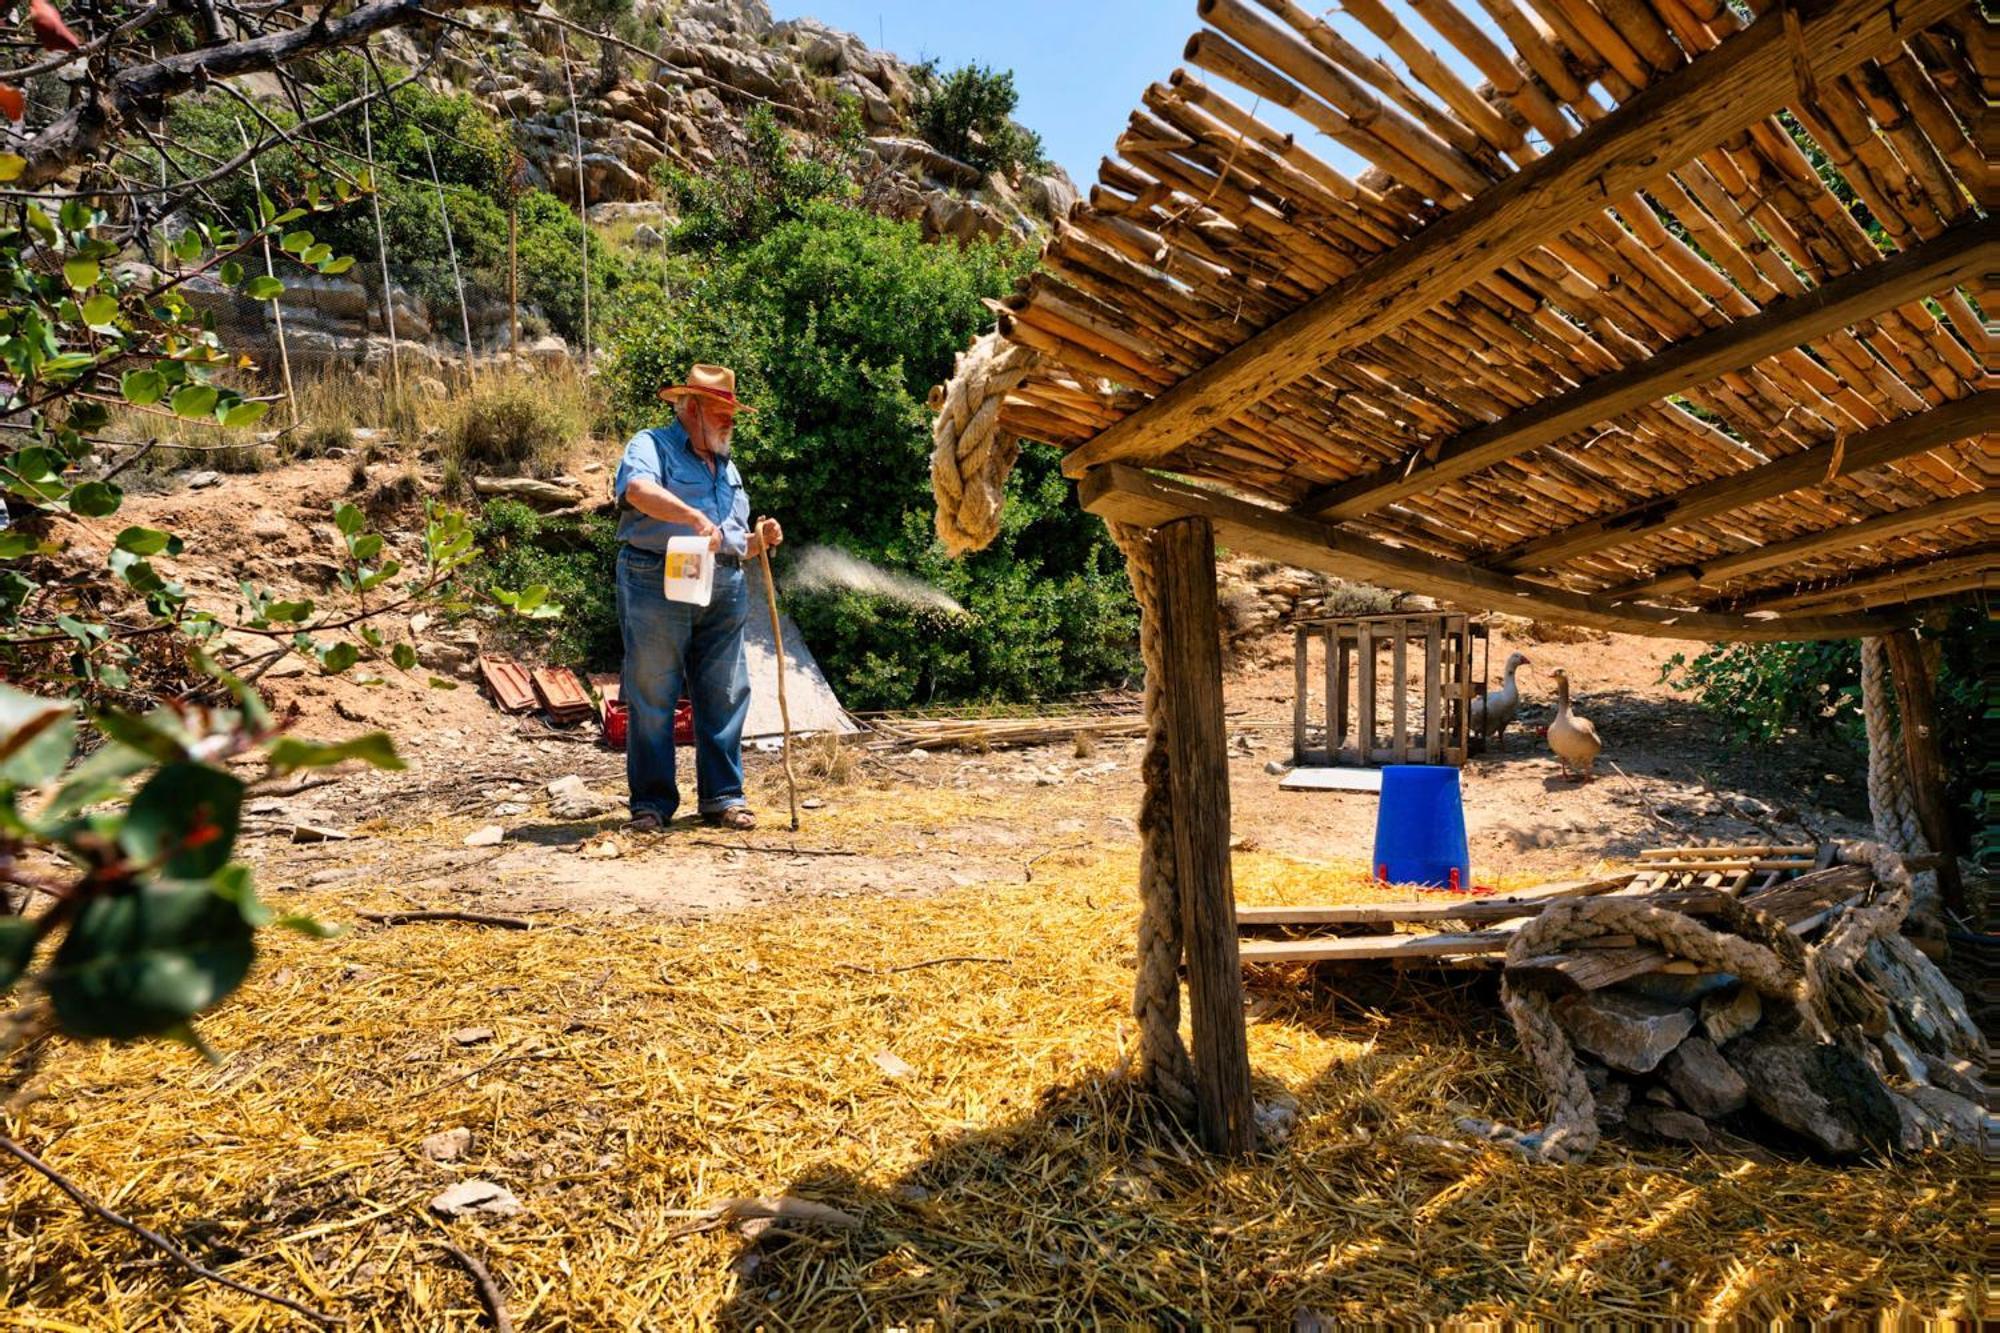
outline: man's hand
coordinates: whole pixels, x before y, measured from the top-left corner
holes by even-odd
[[[697,535],[707,539],[707,549],[711,552],[718,552],[722,546],[723,534],[719,526],[698,511],[693,511],[697,521],[695,525]]]
[[[757,521],[757,533],[763,551],[774,550],[783,543],[783,533],[778,521],[769,517],[765,517]]]

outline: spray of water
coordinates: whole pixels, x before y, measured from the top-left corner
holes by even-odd
[[[968,615],[964,608],[944,592],[905,573],[885,569],[835,548],[816,544],[795,556],[787,582],[794,588],[807,591],[849,590],[890,599],[918,609],[928,609],[962,617]]]

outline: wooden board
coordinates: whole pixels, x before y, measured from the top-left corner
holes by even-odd
[[[1253,940],[1241,942],[1239,950],[1243,964],[1299,963],[1329,961],[1420,959],[1501,953],[1505,948],[1513,932],[1505,929],[1465,933],[1435,933],[1294,940]]]
[[[1460,896],[1373,903],[1316,905],[1237,906],[1238,929],[1356,924],[1409,923],[1440,920],[1496,921],[1534,915],[1550,902],[1563,898],[1608,893],[1625,886],[1631,877],[1622,875],[1610,878],[1562,882],[1538,887],[1505,896]]]

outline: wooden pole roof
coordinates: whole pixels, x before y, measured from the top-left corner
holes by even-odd
[[[1133,522],[1204,513],[1234,546],[1499,609],[1514,608],[1645,634],[1791,639],[1877,632],[1936,599],[1981,596],[1995,585],[2000,407],[1983,307],[2000,272],[2000,233],[1977,129],[1991,92],[1971,0],[1751,0],[1749,11],[1714,0],[1476,0],[1351,0],[1325,19],[1290,0],[1198,0],[1187,69],[1150,88],[1093,187],[1048,245],[1042,268],[998,308],[1002,336],[1039,352],[1038,368],[1001,404],[1006,429],[1059,446],[1091,509]],[[1349,176],[1261,116],[1276,105],[1370,164]]]

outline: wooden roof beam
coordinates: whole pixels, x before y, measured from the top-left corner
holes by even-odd
[[[1604,598],[1614,601],[1663,596],[1721,584],[1785,564],[1839,550],[1856,548],[1971,520],[2000,518],[2000,493],[1974,492],[1734,553],[1701,563],[1682,566],[1603,593]]]
[[[1471,201],[1164,392],[1064,457],[1064,472],[1076,478],[1093,466],[1120,459],[1165,457],[1202,433],[1338,356],[1479,281],[1619,199],[1777,111],[1797,95],[1793,44],[1775,10],[1631,98],[1613,112],[1527,167],[1482,191]],[[1815,76],[1824,83],[1881,54],[1961,8],[1962,0],[1907,0],[1892,6],[1874,0],[1798,0],[1788,11],[1799,19],[1799,49],[1810,52]]]
[[[1744,610],[1818,613],[1821,607],[1865,608],[1926,599],[1961,591],[2000,587],[2000,543],[1989,543],[1940,558],[1929,558],[1856,571],[1855,576],[1843,582],[1802,590],[1776,589],[1733,603]]]
[[[1665,530],[1692,523],[1789,492],[1824,485],[1836,475],[1853,475],[1964,439],[2000,430],[2000,392],[1988,389],[1835,442],[1798,451],[1744,471],[1714,479],[1515,546],[1488,561],[1493,568],[1514,572],[1547,567],[1576,557],[1645,540]]]
[[[1847,616],[1780,619],[1699,612],[1678,612],[1637,605],[1616,607],[1602,600],[1350,533],[1332,525],[1151,474],[1130,465],[1110,464],[1091,470],[1078,485],[1083,507],[1109,520],[1150,528],[1192,515],[1210,519],[1220,545],[1290,565],[1447,599],[1464,606],[1546,616],[1571,623],[1648,636],[1705,640],[1793,640],[1854,637],[1888,632],[1904,623],[1895,618]]]
[[[1298,513],[1340,519],[1354,518],[1516,457],[1682,389],[1737,370],[1893,308],[1954,287],[2000,265],[2000,218],[1986,218],[1952,229],[1880,264],[1857,270],[1762,311],[1669,346],[1652,357],[1594,379],[1569,392],[1542,399],[1498,421],[1443,439],[1401,465],[1314,491],[1294,506]]]

